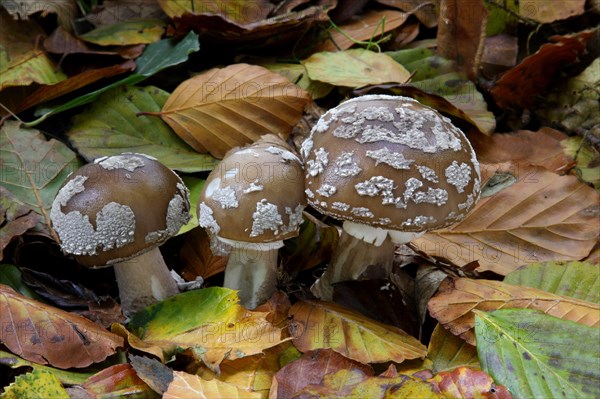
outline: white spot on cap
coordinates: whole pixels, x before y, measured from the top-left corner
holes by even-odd
[[[301,155],[305,158],[307,158],[312,150],[314,143],[312,139],[312,137],[309,137],[302,143],[300,151]]]
[[[243,190],[243,193],[246,194],[253,192],[262,191],[264,188],[264,186],[260,184],[258,179],[254,180],[256,181],[250,183],[250,184],[247,188]]]
[[[471,180],[471,167],[467,164],[463,162],[459,165],[457,161],[454,160],[451,165],[446,168],[445,173],[446,178],[448,183],[456,187],[458,192],[460,193],[464,192],[464,187],[468,185]]]
[[[343,177],[354,176],[358,175],[362,170],[359,166],[353,159],[354,152],[344,152],[335,160],[335,167],[334,174],[338,175]]]
[[[283,224],[282,218],[278,211],[277,205],[268,202],[265,198],[256,204],[256,209],[252,216],[253,220],[252,229],[249,237],[255,237],[262,234],[267,230],[272,230],[276,235],[279,229]]]
[[[311,190],[307,188],[306,190],[305,188],[305,193],[308,198],[314,198],[314,194]]]
[[[356,207],[352,208],[351,213],[359,217],[364,217],[373,218],[374,216],[373,212],[369,209],[365,207]]]
[[[381,176],[373,176],[368,180],[356,184],[355,189],[358,194],[362,196],[368,196],[370,197],[381,196],[383,205],[395,203],[393,192],[394,186],[394,181],[388,178]]]
[[[366,156],[371,158],[375,160],[377,165],[380,163],[384,163],[396,169],[409,169],[411,164],[415,161],[405,159],[404,154],[390,151],[387,147],[374,151],[370,150],[366,151]]]
[[[200,204],[199,215],[199,225],[204,228],[208,230],[211,234],[216,235],[220,232],[220,227],[216,221],[213,216],[213,210],[203,202]]]
[[[328,158],[329,153],[322,147],[314,151],[315,159],[311,159],[307,161],[307,171],[310,176],[316,176],[324,171],[325,166],[327,166],[329,161]]]
[[[302,215],[304,207],[301,203],[294,208],[293,210],[290,206],[285,208],[285,213],[289,216],[289,221],[288,225],[282,228],[283,233],[286,233],[298,230],[299,226],[304,222],[303,215]]]
[[[346,212],[350,207],[350,205],[349,204],[337,201],[332,203],[332,209],[338,210],[344,212]]]
[[[235,191],[230,185],[222,188],[216,188],[212,194],[212,199],[219,203],[222,209],[235,208],[239,206]]]
[[[136,168],[145,166],[144,159],[140,156],[130,155],[116,155],[97,159],[93,162],[99,165],[105,169],[109,170],[120,169],[124,169],[130,172],[134,172]]]
[[[334,186],[327,184],[323,184],[320,188],[315,191],[322,196],[327,197],[329,197],[337,192],[337,188]]]
[[[417,168],[423,178],[434,183],[438,183],[439,181],[438,177],[434,170],[426,166],[416,165]]]
[[[115,202],[110,202],[103,207],[96,215],[96,246],[101,248],[105,251],[115,248],[120,248],[134,241],[134,234],[129,234],[135,230],[135,215],[129,206],[119,204]]]

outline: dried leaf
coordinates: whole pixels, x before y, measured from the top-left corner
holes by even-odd
[[[428,28],[432,28],[438,26],[439,12],[439,6],[440,0],[377,0],[377,2],[391,7],[397,8],[409,14],[414,14],[423,25]]]
[[[503,386],[495,384],[493,379],[487,374],[480,370],[476,370],[465,367],[459,367],[451,371],[441,372],[434,377],[428,380],[428,382],[434,383],[445,397],[466,399],[485,398],[512,399],[510,392]]]
[[[58,0],[47,3],[23,2],[16,3],[14,2],[3,2],[2,8],[6,9],[15,20],[28,20],[28,17],[41,12],[41,17],[45,17],[51,14],[56,14],[57,22],[63,27],[67,29],[71,28],[73,16],[76,15],[77,6],[75,0]],[[6,19],[3,18],[3,24]]]
[[[187,172],[211,170],[218,163],[214,158],[196,152],[174,134],[170,128],[158,118],[143,115],[135,116],[141,112],[157,112],[165,102],[169,94],[155,87],[121,86],[103,94],[87,109],[73,118],[73,124],[67,134],[82,155],[89,161],[102,156],[114,155],[126,152],[140,152],[154,157],[170,168]]]
[[[179,17],[186,13],[214,15],[219,15],[240,24],[247,24],[265,19],[273,9],[274,5],[267,0],[257,0],[250,2],[243,0],[224,0],[219,3],[214,3],[197,0],[188,1],[186,0],[159,0],[158,2],[163,10],[170,18]]]
[[[437,324],[434,330],[429,343],[427,358],[432,361],[432,372],[436,374],[440,372],[452,370],[461,366],[466,366],[472,368],[480,368],[476,347],[467,343],[462,339],[452,334],[440,324]]]
[[[385,54],[362,49],[351,49],[346,51],[334,52],[324,52],[313,54],[302,62],[306,68],[311,79],[335,85],[355,88],[367,85],[390,83],[404,83],[410,78],[410,73],[401,65]]]
[[[251,399],[262,399],[261,393],[255,392],[249,392],[242,390],[234,385],[216,379],[208,380],[203,379],[199,376],[175,370],[173,382],[169,386],[168,390],[163,394],[163,399],[202,398],[221,398],[234,399],[238,398]]]
[[[581,15],[584,11],[586,1],[584,0],[551,1],[541,0],[529,0],[525,1],[519,2],[519,14],[523,17],[528,18],[543,24],[565,19],[574,16]]]
[[[21,272],[16,266],[8,264],[0,264],[0,284],[8,286],[22,295],[27,297],[41,301],[41,298],[27,285],[23,283]]]
[[[18,376],[13,383],[6,387],[0,397],[3,399],[33,399],[46,398],[69,399],[69,395],[60,382],[53,374],[46,370],[34,369],[34,371]]]
[[[20,202],[29,207],[42,216],[46,225],[50,230],[51,223],[49,213],[52,203],[60,186],[67,176],[81,166],[74,152],[61,142],[53,139],[47,141],[39,131],[21,128],[17,122],[7,120],[0,129],[0,163],[3,173],[0,174],[0,184],[11,192]]]
[[[524,108],[532,108],[541,95],[553,84],[558,81],[557,77],[562,69],[579,61],[579,56],[586,52],[586,45],[595,33],[589,29],[575,34],[562,36],[554,36],[549,39],[553,42],[542,45],[536,53],[527,57],[519,64],[504,74],[501,78],[496,81],[491,93],[498,106],[503,109],[519,107]]]
[[[183,266],[182,273],[182,277],[188,281],[193,281],[199,276],[206,279],[224,271],[227,263],[227,257],[213,255],[210,246],[210,239],[207,234],[205,229],[201,228],[195,228],[186,235],[180,251],[180,258]]]
[[[477,75],[482,54],[488,17],[488,13],[483,0],[471,0],[465,4],[464,0],[442,0],[440,7],[441,22],[438,28],[437,39],[437,48],[438,54],[445,58],[457,61],[465,70],[469,79],[473,80]]]
[[[334,89],[334,86],[323,82],[315,81],[309,78],[305,67],[301,64],[283,63],[263,63],[259,65],[264,67],[287,78],[289,80],[308,92],[310,96],[313,100],[324,97]]]
[[[598,304],[600,304],[600,268],[592,263],[572,261],[574,262],[559,262],[537,263],[524,266],[510,273],[505,278],[503,282],[511,285],[532,287],[562,296],[566,296]]]
[[[289,315],[293,318],[289,327],[293,340],[294,345],[302,352],[317,349],[330,348],[351,359],[364,363],[377,363],[390,361],[401,362],[407,359],[412,359],[425,356],[426,348],[414,338],[398,328],[374,321],[358,313],[353,312],[333,303],[314,301],[304,301],[294,304],[290,310]]]
[[[165,29],[166,23],[159,19],[138,19],[134,20],[129,20],[114,24],[101,26],[78,37],[87,42],[103,46],[114,45],[148,44],[159,40],[163,34]]]
[[[517,398],[597,398],[600,394],[600,370],[597,366],[600,355],[600,329],[594,328],[555,318],[530,309],[507,309],[488,313],[477,311],[476,320],[477,347],[483,369],[491,375],[497,383],[505,385]]]
[[[172,369],[153,358],[143,357],[142,356],[130,355],[129,358],[132,366],[140,379],[141,379],[156,392],[162,395],[168,389],[168,385],[173,381],[173,371]]]
[[[564,152],[569,159],[573,159],[576,163],[575,171],[580,180],[593,185],[596,190],[600,192],[600,153],[596,148],[581,137],[569,137],[569,138],[561,142]]]
[[[1,336],[1,342],[14,353],[28,360],[43,364],[48,364],[59,368],[82,367],[102,361],[108,356],[114,354],[117,347],[123,346],[123,339],[107,331],[98,325],[82,317],[41,303],[23,296],[17,293],[7,286],[0,285],[0,305],[3,310],[0,316],[0,321],[4,327]]]
[[[550,293],[534,288],[510,285],[502,282],[487,280],[475,280],[464,278],[446,280],[441,286],[437,295],[430,300],[429,306],[430,314],[454,334],[459,336],[471,344],[475,344],[475,339],[473,329],[475,322],[474,310],[488,311],[509,308],[524,308],[535,309],[564,320],[568,320],[595,327],[600,325],[600,306],[594,303]]]
[[[4,186],[0,186],[0,259],[3,259],[3,251],[13,238],[18,237],[23,234],[28,230],[36,226],[41,220],[40,214],[36,213],[28,206],[22,203],[9,191]]]
[[[150,19],[163,18],[165,14],[155,0],[129,0],[125,2],[121,0],[104,0],[101,7],[94,8],[87,14],[85,18],[96,26],[110,25],[128,20],[137,19]]]
[[[281,368],[275,375],[273,379],[273,387],[269,395],[270,399],[284,399],[293,397],[301,390],[310,385],[317,384],[321,384],[326,375],[342,370],[351,370],[356,369],[362,372],[366,376],[373,376],[373,370],[371,367],[349,359],[330,349],[319,349],[314,351],[309,351],[304,354],[298,359]]]
[[[23,367],[27,367],[35,370],[39,370],[48,372],[55,376],[61,383],[71,385],[82,384],[88,378],[93,375],[93,373],[87,372],[77,372],[58,369],[25,360],[13,354],[6,352],[0,350],[0,364],[5,367],[9,367],[13,369],[17,369]]]
[[[423,237],[413,241],[418,249],[428,254],[443,257],[460,266],[475,261],[479,261],[480,271],[489,270],[504,275],[527,263],[556,260],[576,260],[586,257],[598,239],[599,231],[597,214],[599,210],[600,197],[592,188],[579,182],[575,176],[559,176],[543,168],[525,165],[500,164],[496,165],[482,165],[483,181],[492,176],[482,191],[482,197],[465,219],[449,228],[428,233]],[[501,189],[501,181],[508,181],[508,187]]]
[[[130,364],[125,363],[111,366],[106,368],[87,379],[80,387],[83,390],[92,398],[125,397],[137,396],[149,399],[161,397],[155,392],[142,380],[137,376],[136,372]]]
[[[260,353],[265,349],[275,346],[283,341],[281,329],[275,327],[266,320],[267,313],[249,311],[239,305],[236,291],[218,286],[183,293],[140,311],[130,321],[129,327],[143,342],[145,346],[160,347],[165,354],[172,354],[178,348],[190,348],[210,367],[215,370],[224,359],[236,359]]]

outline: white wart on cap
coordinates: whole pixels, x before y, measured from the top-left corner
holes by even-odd
[[[368,95],[349,100],[330,110],[322,116],[302,146],[302,155],[305,161],[306,194],[309,204],[323,213],[342,220],[393,230],[419,232],[444,227],[460,221],[474,205],[480,193],[480,170],[474,151],[462,131],[436,111],[410,98],[384,95]]]

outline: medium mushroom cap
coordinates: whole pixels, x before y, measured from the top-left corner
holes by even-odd
[[[304,193],[303,171],[301,161],[283,140],[274,135],[265,135],[251,145],[230,150],[208,177],[205,183],[199,200],[198,211],[199,224],[217,237],[240,242],[267,243],[283,240],[297,235],[299,226],[303,222],[302,212],[306,204]]]
[[[80,264],[90,267],[99,267],[111,265],[137,256],[158,246],[179,231],[180,227],[189,221],[189,192],[181,180],[175,173],[155,159],[146,155],[126,153],[119,155],[100,158],[74,172],[60,189],[53,203],[50,216],[54,227],[60,238],[63,251],[74,255]]]
[[[306,193],[309,204],[323,213],[339,219],[394,230],[417,232],[440,228],[457,222],[463,218],[474,205],[480,193],[480,170],[474,151],[462,131],[436,111],[410,98],[384,95],[368,95],[349,100],[330,110],[322,116],[302,146],[306,172]]]

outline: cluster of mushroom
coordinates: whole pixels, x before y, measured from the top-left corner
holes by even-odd
[[[251,145],[230,150],[207,178],[197,206],[199,225],[208,231],[214,250],[225,248],[230,253],[223,286],[239,290],[240,302],[250,310],[269,299],[277,287],[277,254],[284,240],[298,235],[306,202],[321,213],[344,221],[342,233],[329,267],[311,289],[318,298],[332,300],[333,283],[359,278],[368,266],[377,266],[388,274],[391,270],[395,245],[408,242],[426,231],[451,225],[463,219],[477,201],[480,190],[480,172],[475,153],[461,130],[436,111],[410,98],[384,95],[368,95],[345,101],[321,117],[301,147],[302,161],[280,137],[267,134]],[[177,175],[151,157],[140,154],[123,154],[117,156],[101,158],[75,172],[60,189],[51,210],[51,217],[65,252],[73,254],[81,264],[92,267],[114,265],[124,313],[129,316],[143,307],[177,293],[178,289],[157,248],[189,220],[189,192]]]

